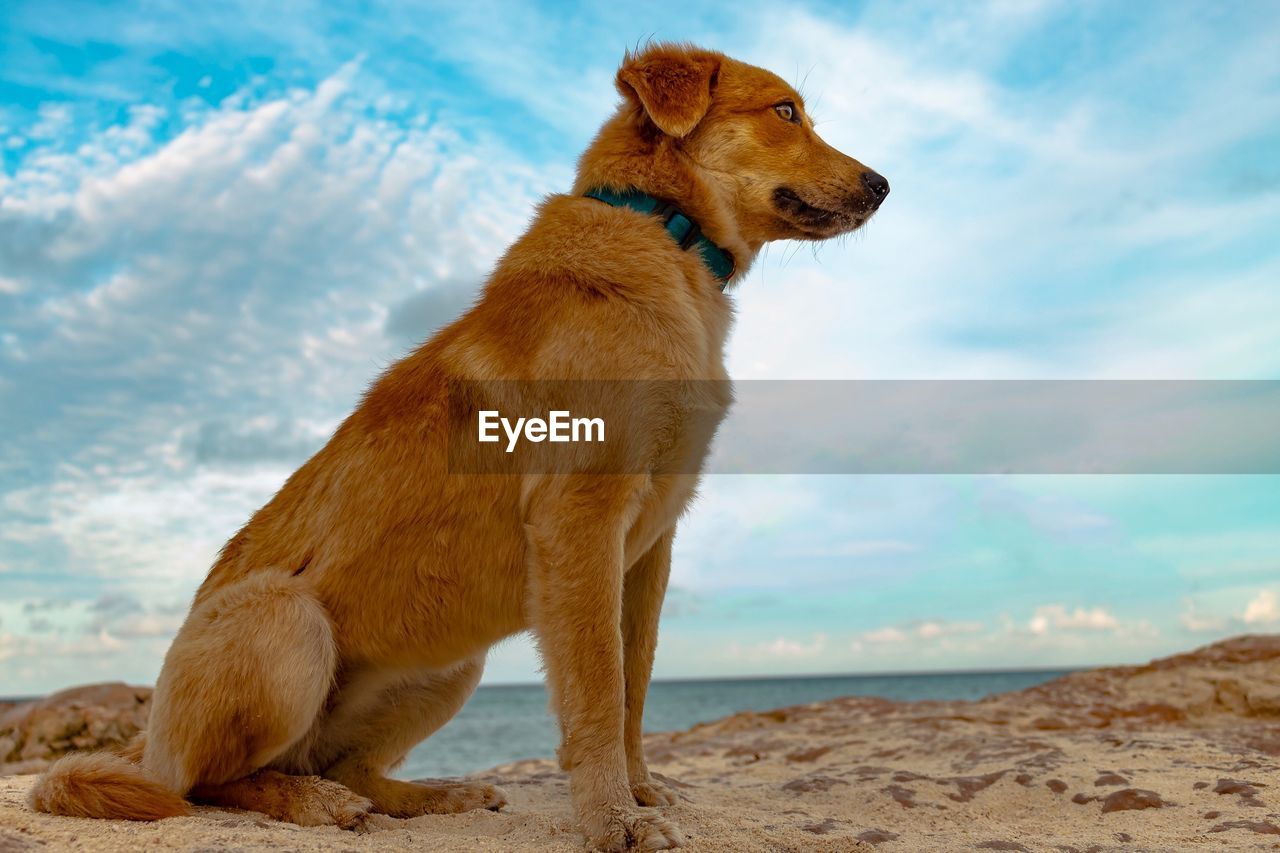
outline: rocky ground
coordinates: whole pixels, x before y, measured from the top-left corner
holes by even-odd
[[[1110,668],[1071,675],[1038,687],[977,702],[904,703],[852,698],[731,717],[682,732],[649,736],[651,763],[685,798],[667,811],[684,829],[690,851],[926,850],[1093,851],[1280,849],[1280,636],[1241,637],[1138,667]],[[0,852],[43,849],[130,850],[145,846],[170,849],[375,850],[398,849],[580,851],[564,776],[547,760],[506,765],[479,776],[506,787],[511,799],[505,811],[399,820],[382,818],[368,835],[279,824],[253,814],[202,809],[194,816],[147,824],[55,818],[33,814],[23,804],[32,776],[0,778]],[[145,717],[146,690],[106,684],[32,705],[0,710],[0,759],[12,762],[0,772],[33,771],[52,753],[128,735]]]

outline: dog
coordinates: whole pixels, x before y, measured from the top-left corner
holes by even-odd
[[[449,445],[465,435],[447,391],[456,381],[512,383],[533,405],[539,380],[659,380],[673,387],[728,388],[723,355],[733,307],[723,287],[743,277],[766,242],[825,239],[850,232],[870,219],[890,190],[886,179],[819,139],[800,95],[776,75],[715,52],[681,44],[653,44],[626,55],[615,80],[623,101],[581,157],[572,193],[546,198],[527,230],[504,255],[470,310],[383,374],[330,439],[222,549],[163,661],[146,731],[116,752],[73,754],[55,763],[31,790],[31,806],[57,815],[144,820],[187,814],[192,801],[261,812],[282,821],[360,829],[370,813],[407,817],[504,806],[505,794],[488,783],[401,782],[387,775],[411,749],[455,715],[478,684],[488,648],[519,631],[532,631],[542,657],[577,818],[592,848],[670,849],[683,843],[680,831],[660,810],[677,797],[646,768],[641,725],[678,520],[688,506],[728,393],[711,394],[714,419],[690,419],[679,393],[602,395],[598,413],[634,465],[603,474],[597,445],[574,445],[567,470],[468,475],[451,468]]]

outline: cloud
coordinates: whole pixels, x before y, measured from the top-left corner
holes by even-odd
[[[910,554],[921,550],[918,544],[899,540],[879,539],[840,542],[827,546],[814,548],[797,553],[796,556],[815,557],[869,557],[891,555]]]
[[[1240,617],[1244,624],[1251,626],[1266,626],[1280,622],[1280,599],[1272,590],[1262,589],[1246,605]]]
[[[1270,587],[1259,587],[1247,582],[1228,584],[1209,592],[1186,598],[1179,619],[1180,626],[1191,633],[1213,633],[1224,634],[1233,631],[1266,629],[1280,623],[1280,596]],[[1250,579],[1250,572],[1241,576],[1241,580]]]
[[[918,637],[929,640],[950,636],[979,633],[984,629],[983,623],[974,621],[948,622],[935,620],[922,623],[916,627],[915,632]]]
[[[113,619],[138,613],[143,610],[142,604],[132,596],[116,593],[101,596],[87,608],[90,613],[105,619]]]
[[[889,176],[895,192],[864,233],[840,247],[772,256],[741,295],[741,322],[732,352],[738,377],[1015,378],[1107,378],[1270,377],[1280,365],[1275,347],[1280,294],[1260,284],[1277,277],[1276,253],[1261,247],[1280,219],[1280,195],[1263,184],[1193,183],[1183,178],[1204,172],[1273,171],[1252,154],[1280,114],[1267,74],[1278,69],[1273,48],[1241,18],[1192,36],[1189,23],[1155,19],[1142,43],[1099,64],[1078,34],[1107,26],[1106,16],[1082,13],[1088,25],[1060,6],[1006,27],[1000,15],[932,13],[907,27],[886,12],[846,27],[813,13],[767,13],[748,58],[779,70],[807,69],[820,130],[829,141]],[[1027,84],[1006,65],[1029,52],[1074,70]],[[1222,55],[1211,70],[1185,61],[1185,40],[1209,38]]]
[[[735,643],[730,645],[730,655],[751,661],[768,660],[796,660],[820,657],[827,650],[827,634],[819,633],[812,636],[809,640],[780,636],[768,641],[763,641],[745,648]]]
[[[945,638],[981,634],[987,627],[979,621],[948,621],[939,618],[921,621],[904,623],[870,630],[861,633],[851,643],[853,650],[858,653],[864,648],[864,644],[882,645],[919,644],[945,640]]]
[[[695,591],[674,584],[668,586],[662,607],[662,616],[663,620],[695,617],[707,604],[705,597]]]
[[[89,680],[128,680],[144,683],[154,682],[165,648],[185,616],[185,606],[175,606],[154,589],[132,586],[126,578],[116,582],[112,591],[96,598],[68,597],[51,606],[41,599],[0,600],[1,622],[12,627],[0,641],[0,680],[9,695],[34,693]]]
[[[74,666],[87,658],[111,658],[126,645],[103,628],[96,633],[81,635],[70,639],[23,636],[9,633],[0,634],[0,662],[18,659],[37,659],[52,668],[63,669],[68,664]]]
[[[330,425],[308,424],[293,421],[283,422],[279,416],[263,415],[239,420],[220,419],[206,420],[190,428],[180,427],[179,450],[198,464],[224,467],[274,463],[296,465],[318,450],[328,436]]]
[[[1221,619],[1214,616],[1201,613],[1194,600],[1189,597],[1184,600],[1184,607],[1179,617],[1179,623],[1185,630],[1195,633],[1218,632],[1223,631],[1227,626],[1227,620]]]
[[[1103,607],[1069,609],[1057,604],[1034,607],[1030,619],[1021,622],[1005,614],[994,620],[967,619],[963,620],[933,619],[908,620],[859,632],[850,639],[846,647],[858,664],[845,666],[850,669],[903,670],[940,667],[947,668],[1019,667],[1060,665],[1077,666],[1081,661],[1108,662],[1138,661],[1160,652],[1161,630],[1146,618],[1121,619]]]
[[[119,9],[51,17],[25,13],[14,29],[74,41],[109,38],[124,53],[81,79],[51,72],[16,39],[10,78],[61,100],[43,109],[0,104],[5,150],[0,196],[0,601],[59,601],[59,608],[4,611],[0,682],[50,687],[87,677],[71,650],[88,649],[107,677],[151,678],[181,608],[220,544],[326,436],[381,367],[462,310],[543,192],[567,186],[571,160],[616,99],[610,79],[622,47],[635,41],[634,9],[564,17],[531,8],[497,23],[483,7],[424,16],[410,7],[350,22],[318,3],[266,30],[237,12],[164,7],[142,27]],[[1280,366],[1276,175],[1266,142],[1280,115],[1266,10],[1197,19],[1178,7],[1123,26],[1102,8],[1000,2],[952,11],[869,3],[855,25],[811,11],[690,6],[681,31],[799,79],[828,140],[890,176],[895,194],[866,231],[836,246],[773,248],[738,292],[730,371],[739,378],[1271,377]],[[1234,529],[1181,548],[1183,527],[1227,528],[1229,503],[1209,501],[1158,528],[1142,510],[1173,492],[1168,483],[1135,487],[1129,501],[1103,506],[1116,482],[1019,486],[1009,499],[955,480],[710,479],[676,542],[674,615],[691,611],[718,639],[674,631],[666,663],[692,675],[721,665],[725,640],[783,671],[802,660],[827,670],[866,665],[850,648],[872,648],[886,667],[1138,659],[1156,648],[1148,618],[1173,628],[1190,577],[1212,593],[1225,566],[1240,592],[1181,623],[1240,625],[1268,568],[1274,535]],[[88,609],[105,593],[133,595],[143,609],[106,618]],[[158,52],[175,51],[200,68],[157,84]],[[505,678],[534,673],[527,645],[514,645]],[[1066,606],[1081,588],[1106,590],[1090,607]],[[518,51],[495,52],[496,33],[520,33]],[[1118,607],[1127,590],[1141,591],[1146,611]],[[1143,546],[1178,526],[1166,549]]]
[[[156,610],[161,602],[187,598],[222,543],[279,487],[293,468],[320,447],[369,381],[419,335],[450,319],[520,228],[548,180],[493,140],[417,119],[407,122],[385,115],[358,62],[308,87],[260,95],[249,89],[214,106],[132,109],[121,125],[78,129],[74,147],[55,134],[19,154],[16,166],[0,178],[0,433],[0,569],[38,578],[53,597],[138,586],[135,611],[75,611],[78,629],[63,617],[31,627],[32,633],[137,656],[139,667],[159,662],[149,642],[170,637],[179,621]],[[24,656],[59,653],[63,647],[17,639],[7,646],[14,665],[0,679],[16,684]],[[7,579],[6,594],[20,596],[26,585]],[[458,293],[448,305],[422,294]],[[46,128],[66,117],[49,111]],[[102,630],[71,638],[97,624]]]
[[[1078,607],[1070,611],[1059,603],[1037,607],[1027,626],[1032,634],[1043,635],[1051,630],[1076,631],[1105,631],[1117,629],[1120,624],[1116,617],[1103,607],[1098,606],[1089,609]]]
[[[146,613],[116,622],[113,632],[115,636],[128,640],[139,638],[161,638],[168,640],[175,635],[185,618],[185,614]]]
[[[861,641],[877,644],[893,644],[900,643],[906,640],[908,635],[901,628],[887,626],[882,628],[871,630],[861,635]]]
[[[315,86],[256,101],[250,94],[183,115],[185,126],[169,140],[155,135],[161,117],[148,110],[90,137],[71,155],[57,152],[55,142],[26,156],[7,180],[0,212],[0,261],[24,287],[11,296],[4,322],[10,352],[23,351],[25,360],[4,365],[8,383],[0,386],[0,420],[11,438],[0,450],[0,469],[25,470],[31,482],[0,497],[20,514],[0,524],[0,537],[27,542],[40,555],[69,550],[81,571],[121,567],[129,574],[188,575],[212,556],[212,549],[322,441],[380,367],[403,351],[409,325],[429,327],[450,318],[453,307],[427,303],[420,295],[478,280],[520,227],[542,186],[517,157],[481,139],[464,140],[443,127],[388,122],[361,94],[359,65],[351,64]]]
[[[392,339],[416,344],[426,339],[439,328],[462,314],[477,298],[479,287],[474,281],[461,282],[447,281],[407,297],[389,310],[385,327],[386,332]]]

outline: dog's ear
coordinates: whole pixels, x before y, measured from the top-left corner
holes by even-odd
[[[694,129],[709,109],[720,65],[720,55],[711,52],[681,46],[657,45],[635,55],[628,54],[617,74],[616,84],[620,92],[643,109],[649,118],[663,133],[676,138],[684,137]]]

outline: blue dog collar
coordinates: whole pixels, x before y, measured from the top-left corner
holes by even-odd
[[[618,192],[605,188],[592,188],[583,195],[616,207],[626,207],[641,213],[656,215],[661,219],[665,229],[682,250],[696,248],[706,267],[719,282],[722,292],[736,268],[732,255],[702,234],[700,226],[672,203],[658,199],[638,190],[629,190]]]

